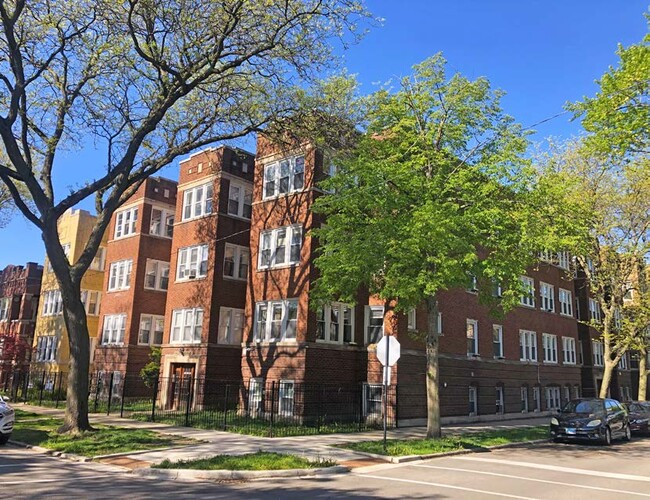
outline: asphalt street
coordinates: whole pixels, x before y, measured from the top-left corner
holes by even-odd
[[[361,498],[468,499],[503,498],[536,499],[611,499],[613,495],[631,498],[650,498],[650,438],[634,440],[630,443],[618,443],[608,448],[596,446],[549,444],[440,458],[401,464],[378,465],[356,469],[349,474],[300,479],[277,479],[235,483],[175,482],[135,477],[123,469],[94,463],[76,463],[9,446],[0,449],[0,491],[7,498],[156,498],[171,494],[178,498],[285,499]]]

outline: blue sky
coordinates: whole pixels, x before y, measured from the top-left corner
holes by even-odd
[[[458,71],[470,78],[487,77],[494,86],[508,92],[503,101],[504,109],[526,127],[563,112],[564,103],[593,95],[598,88],[594,82],[612,65],[618,63],[615,53],[618,43],[628,45],[640,41],[648,28],[643,14],[649,8],[646,0],[365,0],[373,15],[384,18],[383,26],[372,29],[364,39],[345,54],[345,65],[349,72],[357,75],[363,94],[377,90],[377,85],[410,73],[411,66],[438,52],[443,52],[451,71]],[[23,218],[17,215],[7,227],[0,229],[0,267],[32,261],[43,262],[45,253],[39,233]],[[90,150],[61,155],[56,175],[60,175],[57,184],[61,188],[74,184],[89,166],[103,161]],[[540,141],[549,136],[564,138],[580,133],[580,125],[565,114],[536,126],[532,140]],[[160,173],[165,177],[176,178],[178,165],[177,161]]]

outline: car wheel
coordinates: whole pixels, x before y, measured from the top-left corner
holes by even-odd
[[[0,445],[3,445],[7,443],[10,437],[10,435],[8,434],[0,434]]]
[[[631,439],[631,430],[629,424],[625,426],[624,440],[629,442]]]
[[[612,438],[611,431],[608,426],[605,430],[605,434],[603,436],[602,440],[602,444],[606,446],[610,446],[612,443]]]

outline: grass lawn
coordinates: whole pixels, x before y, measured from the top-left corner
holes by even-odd
[[[58,451],[92,457],[101,455],[174,446],[194,443],[195,441],[145,430],[105,426],[96,426],[96,431],[84,433],[78,436],[66,435],[60,435],[56,431],[63,423],[62,419],[43,416],[18,410],[16,412],[17,419],[11,439],[18,441]]]
[[[266,470],[304,469],[326,467],[337,465],[332,461],[311,461],[304,458],[292,455],[269,452],[257,451],[259,452],[242,455],[218,455],[210,458],[173,462],[166,460],[157,465],[152,468],[169,469],[223,470],[248,470],[246,471]]]
[[[516,428],[504,430],[484,431],[444,437],[440,439],[421,439],[387,440],[387,452],[383,448],[383,440],[363,441],[345,444],[340,447],[357,451],[392,456],[399,456],[433,454],[466,449],[473,449],[548,438],[548,426],[539,426],[538,427]]]

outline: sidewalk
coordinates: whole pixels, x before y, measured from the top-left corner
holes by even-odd
[[[357,433],[331,434],[270,438],[251,436],[220,431],[199,429],[188,427],[177,427],[166,424],[153,422],[144,422],[111,416],[90,414],[91,423],[131,428],[139,428],[194,439],[202,442],[196,445],[156,451],[135,452],[125,455],[126,459],[155,463],[168,459],[172,461],[194,459],[229,453],[233,455],[256,452],[260,450],[299,455],[312,460],[326,459],[338,462],[367,461],[369,456],[354,451],[331,447],[335,445],[354,441],[375,440],[383,438],[383,431],[369,431]],[[544,425],[548,423],[549,417],[536,417],[502,421],[443,426],[443,435],[463,433],[475,431]],[[408,427],[410,428],[388,429],[388,439],[425,438],[426,427]],[[25,404],[18,409],[62,418],[64,409],[44,408]]]

